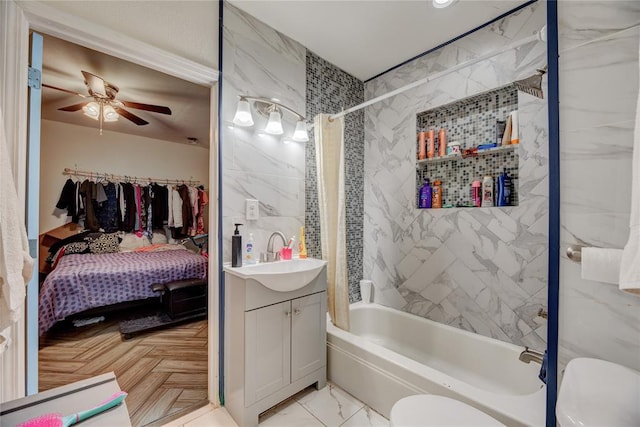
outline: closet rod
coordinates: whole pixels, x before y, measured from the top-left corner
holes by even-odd
[[[492,51],[439,72],[434,73],[426,77],[382,95],[333,115],[329,116],[330,121],[340,117],[391,97],[426,83],[430,81],[441,77],[484,60],[524,45],[532,42],[541,41],[546,42],[546,25],[540,30],[530,36],[514,42],[500,49]]]
[[[150,178],[151,177],[143,177],[123,175],[85,171],[69,168],[64,168],[63,174],[67,175],[80,176],[98,179],[101,178],[119,181],[130,181],[135,182],[139,181],[152,183],[153,182],[167,185],[172,184],[178,185],[185,184],[195,185],[200,183],[200,181],[191,179],[186,180]]]

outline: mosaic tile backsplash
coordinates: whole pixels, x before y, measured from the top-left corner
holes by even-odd
[[[345,178],[347,263],[350,303],[360,300],[359,282],[363,277],[363,227],[364,205],[364,114],[362,110],[345,116],[344,150],[345,156]],[[322,113],[334,113],[364,102],[364,83],[340,69],[307,49],[306,66],[307,71],[306,96],[306,118],[311,123],[316,115]],[[309,133],[310,140],[306,143],[305,218],[306,234],[308,255],[315,258],[321,258],[320,240],[320,225],[317,192],[317,174],[314,135],[312,129]]]

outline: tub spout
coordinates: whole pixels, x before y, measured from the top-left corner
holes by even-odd
[[[529,349],[528,347],[525,347],[525,350],[521,352],[519,356],[519,360],[526,363],[530,363],[532,361],[537,363],[542,364],[543,360],[543,354],[537,351]]]

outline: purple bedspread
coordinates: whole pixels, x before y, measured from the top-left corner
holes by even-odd
[[[39,304],[39,334],[43,334],[58,321],[63,320],[66,316],[92,308],[156,296],[149,286],[156,283],[165,283],[189,278],[205,279],[207,274],[207,260],[203,257],[187,250],[168,250],[157,252],[129,252],[123,253],[66,255],[60,259],[57,266],[46,278],[40,291]]]

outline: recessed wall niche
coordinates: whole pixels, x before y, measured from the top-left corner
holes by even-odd
[[[464,155],[466,150],[493,143],[502,139],[502,134],[497,128],[498,121],[506,122],[510,112],[518,110],[518,92],[513,85],[508,85],[416,114],[416,135],[423,131],[433,130],[435,135],[435,157],[417,161],[416,186],[416,207],[419,206],[420,189],[427,177],[432,184],[437,180],[442,181],[442,205],[449,207],[473,207],[472,192],[472,183],[476,180],[482,181],[484,176],[492,176],[494,180],[494,193],[497,193],[497,178],[505,169],[512,181],[511,206],[518,206],[518,172],[519,168],[518,145],[506,145],[479,151],[469,155]],[[438,156],[439,129],[445,129],[447,142],[458,142],[460,153]],[[418,159],[419,143],[416,137],[416,159]]]

